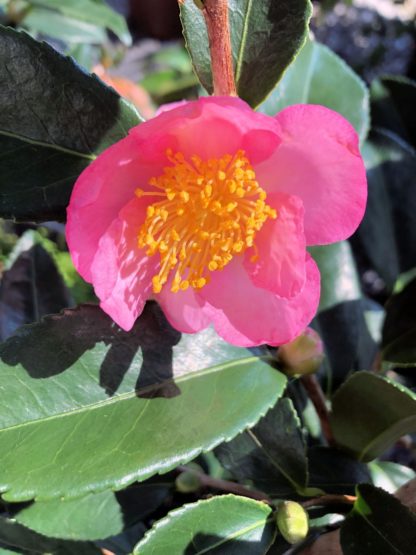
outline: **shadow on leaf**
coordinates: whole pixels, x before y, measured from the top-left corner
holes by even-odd
[[[94,348],[96,344],[101,342],[110,347],[101,364],[99,376],[100,385],[110,397],[118,390],[140,347],[143,360],[136,386],[137,396],[146,398],[161,397],[171,398],[181,393],[173,381],[173,346],[179,342],[181,334],[171,327],[156,303],[150,301],[130,332],[122,331],[98,306],[85,305],[73,310],[67,310],[60,314],[46,318],[37,324],[22,328],[0,348],[0,359],[7,364],[13,366],[21,364],[32,378],[39,379],[52,377],[69,369],[85,352]]]

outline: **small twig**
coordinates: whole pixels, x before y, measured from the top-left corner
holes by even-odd
[[[204,0],[202,10],[207,28],[208,33],[213,81],[214,95],[223,96],[237,96],[234,74],[231,44],[230,30],[228,8],[228,0]]]
[[[301,504],[306,510],[306,508],[339,504],[350,504],[348,505],[354,504],[357,498],[356,496],[342,495],[328,494],[302,502]]]
[[[326,399],[321,387],[315,375],[305,375],[301,377],[301,381],[309,397],[315,408],[321,423],[322,431],[327,442],[331,446],[335,445],[335,441],[333,435],[329,420],[329,412],[326,403]]]
[[[198,476],[201,486],[215,489],[261,501],[265,502],[271,505],[272,501],[265,493],[255,490],[248,489],[244,486],[237,483],[212,477],[187,466],[180,466],[176,468],[180,472],[191,472]]]

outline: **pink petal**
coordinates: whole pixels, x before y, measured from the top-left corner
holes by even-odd
[[[75,184],[67,211],[66,237],[73,261],[79,273],[88,281],[92,282],[91,266],[100,239],[123,206],[135,197],[135,190],[139,188],[148,189],[148,182],[151,177],[163,172],[163,168],[166,164],[166,149],[172,142],[170,136],[155,138],[150,149],[148,144],[140,140],[134,135],[130,135],[102,153],[80,176]]]
[[[279,345],[291,341],[303,331],[313,318],[318,308],[320,289],[320,277],[318,268],[312,258],[307,253],[306,258],[306,280],[303,290],[294,299],[283,299],[263,289],[254,286],[239,259],[234,259],[224,270],[213,273],[211,282],[199,291],[200,296],[206,300],[208,304],[202,309],[211,318],[218,334],[231,344],[248,347],[262,344]]]
[[[253,262],[249,261],[256,250],[250,248],[245,255],[244,265],[254,285],[270,291],[281,297],[292,298],[299,294],[303,288],[306,277],[305,260],[306,248],[303,224],[304,213],[303,204],[300,198],[282,193],[274,193],[267,196],[266,202],[277,211],[277,220],[268,219],[255,237],[255,242],[258,258]]]
[[[286,108],[275,117],[282,127],[282,143],[270,159],[255,168],[258,179],[262,187],[269,191],[276,190],[298,196],[302,199],[305,209],[305,232],[307,245],[331,243],[345,239],[351,235],[358,226],[363,216],[366,204],[367,192],[365,169],[359,150],[358,136],[350,123],[337,113],[322,106],[310,105],[297,105]]]
[[[163,288],[161,293],[157,295],[157,300],[161,306],[164,313],[167,319],[174,328],[184,333],[195,333],[207,327],[210,323],[210,319],[202,310],[204,303],[198,296],[192,288],[185,291],[181,291],[174,293],[170,291],[168,286]]]
[[[100,306],[120,327],[127,331],[131,329],[136,319],[142,312],[145,302],[152,294],[152,286],[151,279],[157,273],[159,261],[157,256],[148,258],[143,250],[138,248],[138,231],[145,218],[146,204],[138,199],[134,199],[126,205],[101,238],[91,268],[92,279],[95,291],[100,300]]]
[[[99,156],[79,177],[74,187],[67,213],[67,239],[72,258],[80,274],[88,281],[92,280],[91,265],[100,239],[120,210],[133,196],[136,188],[148,189],[149,178],[163,174],[164,167],[170,164],[166,156],[166,150],[181,151],[187,158],[196,154],[203,158],[222,156],[240,149],[245,150],[253,163],[258,163],[270,156],[280,142],[280,125],[276,120],[253,111],[242,101],[236,98],[211,97],[192,102],[185,102],[130,130],[129,136],[113,145]]]

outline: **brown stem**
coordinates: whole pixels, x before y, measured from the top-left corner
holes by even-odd
[[[232,55],[228,9],[228,0],[203,0],[203,7],[202,11],[204,16],[209,38],[209,42],[213,80],[214,95],[223,96],[237,96],[234,74]]]
[[[302,502],[301,504],[305,509],[312,507],[324,506],[336,504],[352,504],[356,501],[357,497],[353,496],[346,495],[342,495],[328,494]]]
[[[315,408],[321,423],[321,428],[328,445],[333,446],[335,442],[329,420],[329,412],[326,403],[326,399],[319,383],[315,375],[305,375],[301,377],[301,381],[307,393]]]
[[[197,475],[202,486],[212,488],[257,500],[272,504],[271,500],[265,493],[258,491],[249,489],[244,486],[237,483],[212,477],[187,466],[180,466],[176,469],[180,472],[191,472]]]

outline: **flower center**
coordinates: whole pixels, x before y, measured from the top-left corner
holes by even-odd
[[[182,153],[173,154],[170,148],[166,154],[172,165],[165,167],[162,175],[152,178],[148,183],[158,191],[146,192],[140,189],[136,190],[136,196],[157,196],[162,200],[148,206],[145,222],[139,230],[138,243],[140,248],[147,248],[146,254],[150,256],[160,253],[160,272],[152,278],[153,292],[158,293],[171,278],[171,291],[187,290],[190,286],[196,289],[202,288],[210,280],[210,272],[223,269],[235,256],[244,253],[247,248],[254,247],[253,261],[257,257],[254,242],[255,236],[268,218],[276,219],[276,211],[265,203],[266,193],[259,185],[252,167],[244,152],[240,149],[234,156],[227,154],[220,158],[204,161],[194,155],[188,162]]]

